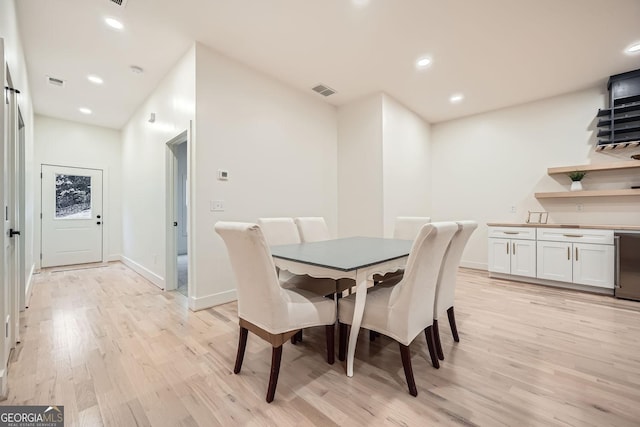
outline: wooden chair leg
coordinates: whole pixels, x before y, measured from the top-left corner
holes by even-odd
[[[339,321],[339,343],[338,358],[340,361],[344,361],[346,357],[346,347],[347,337],[348,333],[347,324],[341,323]]]
[[[430,326],[425,329],[425,335],[428,347],[429,352],[433,367],[437,369],[440,367],[438,358],[436,354],[433,334],[433,330],[431,326]]]
[[[455,342],[460,342],[459,338],[456,324],[454,311],[454,307],[452,305],[447,311],[447,313],[453,337]]]
[[[296,335],[296,338],[297,342],[302,342],[303,337],[303,333],[302,328],[301,331],[300,329]]]
[[[290,341],[292,345],[296,345],[297,343],[297,334],[293,334],[295,335],[291,336]]]
[[[234,373],[236,374],[240,373],[243,362],[245,352],[248,333],[247,329],[243,327],[240,327],[239,341],[238,346],[236,361],[234,369]]]
[[[400,351],[404,370],[407,383],[408,384],[409,392],[413,397],[417,396],[417,390],[412,369],[410,350],[409,346],[406,346],[400,343],[399,342]]]
[[[371,342],[375,341],[376,336],[377,336],[375,331],[371,330],[369,332],[369,339]]]
[[[438,324],[438,320],[434,319],[433,322],[433,328],[434,342],[437,355],[440,360],[444,360],[443,350],[442,347],[440,339],[439,329]]]
[[[327,361],[330,365],[334,364],[335,360],[335,324],[326,325],[326,330],[327,352]]]
[[[266,400],[269,404],[273,401],[276,389],[281,361],[282,351],[282,345],[277,347],[273,347],[272,352],[272,359],[270,376]]]

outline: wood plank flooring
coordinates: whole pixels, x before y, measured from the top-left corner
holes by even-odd
[[[420,335],[410,347],[418,394],[416,399],[408,394],[397,344],[384,336],[370,344],[367,333],[361,332],[357,349],[354,378],[346,378],[344,364],[338,361],[332,367],[325,362],[324,328],[306,329],[303,342],[297,345],[285,344],[277,393],[272,405],[264,402],[269,373],[271,348],[250,333],[241,375],[232,374],[239,330],[235,302],[195,313],[188,311],[186,297],[176,292],[163,292],[118,262],[103,268],[37,274],[29,309],[21,316],[21,343],[12,354],[9,371],[9,398],[0,404],[64,404],[68,426],[229,426],[241,425],[402,426],[640,426],[640,303],[572,291],[491,279],[483,272],[461,269],[457,291],[456,314],[461,343],[454,343],[445,317],[440,323],[445,359],[438,370],[431,367],[424,337]]]

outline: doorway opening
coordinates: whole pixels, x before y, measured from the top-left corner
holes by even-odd
[[[167,144],[167,186],[168,190],[167,205],[167,215],[169,226],[167,237],[167,271],[166,290],[176,290],[188,298],[189,293],[189,253],[188,249],[189,209],[188,201],[189,197],[189,174],[188,155],[189,149],[187,132],[185,131],[171,140]]]

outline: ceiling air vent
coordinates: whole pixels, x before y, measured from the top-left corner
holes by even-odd
[[[62,87],[65,85],[65,81],[64,80],[49,76],[47,76],[47,79],[48,83],[54,86],[57,86]]]
[[[126,7],[128,2],[128,0],[109,0],[110,2],[114,4],[122,7]]]
[[[318,84],[318,85],[312,88],[312,90],[326,97],[336,93],[336,91],[323,84]]]

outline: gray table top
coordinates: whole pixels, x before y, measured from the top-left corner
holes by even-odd
[[[407,256],[413,243],[411,240],[404,240],[362,237],[353,237],[340,239],[307,243],[271,246],[272,257],[323,267],[344,271],[351,271],[399,258]]]

